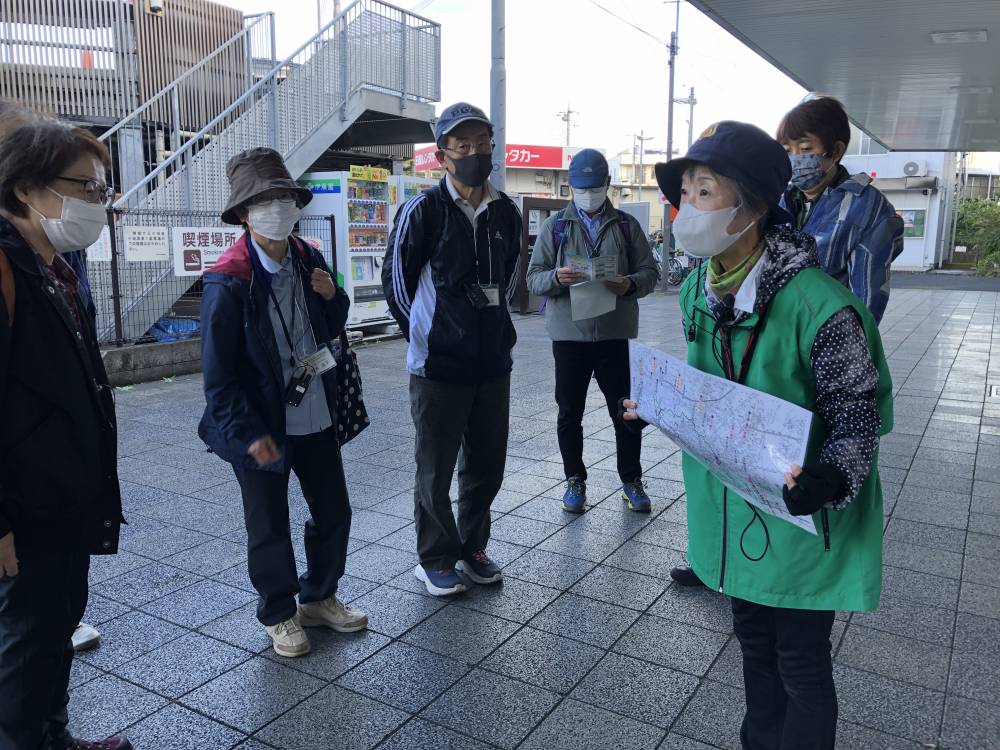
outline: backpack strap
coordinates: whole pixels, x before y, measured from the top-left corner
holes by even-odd
[[[0,249],[0,291],[4,299],[7,313],[8,327],[12,327],[14,319],[15,288],[14,279],[9,261],[5,252]]]
[[[618,212],[620,220],[620,224],[623,235],[627,245],[631,244],[632,227],[629,221],[629,214],[619,209]]]
[[[553,243],[556,255],[557,263],[565,237],[567,221],[564,217],[564,209],[561,209],[553,226]]]

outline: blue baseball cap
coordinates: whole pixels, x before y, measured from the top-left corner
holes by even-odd
[[[579,189],[602,187],[607,183],[609,172],[608,162],[602,153],[592,148],[588,148],[580,151],[572,157],[568,172],[568,180],[571,187]]]
[[[478,121],[488,125],[491,136],[493,132],[493,125],[485,113],[479,108],[466,102],[458,102],[445,108],[438,119],[434,133],[436,143],[440,146],[444,137],[456,127],[466,121]]]
[[[777,141],[758,127],[745,123],[733,121],[722,121],[707,128],[690,148],[684,157],[655,164],[655,174],[661,191],[672,205],[679,208],[682,177],[687,170],[698,165],[704,165],[719,174],[742,183],[766,203],[770,212],[769,225],[794,223],[792,216],[778,204],[791,178],[791,164],[787,153]]]

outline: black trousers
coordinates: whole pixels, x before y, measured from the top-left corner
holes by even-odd
[[[508,375],[475,385],[450,384],[411,375],[409,386],[411,413],[416,430],[415,524],[420,562],[426,569],[452,568],[456,562],[486,548],[490,535],[490,508],[503,482],[509,426],[510,379]],[[461,448],[461,462],[458,466],[458,523],[451,507],[450,488]]]
[[[768,607],[734,598],[731,602],[735,632],[741,645],[747,709],[741,730],[742,750],[834,750],[838,710],[832,667],[830,638],[835,612],[817,611]]]
[[[599,386],[605,397],[613,423],[619,399],[630,394],[630,382],[628,340],[621,339],[595,342],[552,341],[556,377],[555,396],[558,407],[557,434],[566,478],[577,477],[586,479],[587,473],[583,458],[583,433],[582,422],[590,381],[595,374]],[[637,481],[642,477],[641,458],[641,433],[633,433],[615,423],[615,430],[618,474],[623,483]]]
[[[15,526],[14,536],[20,571],[16,577],[0,579],[0,747],[4,750],[65,750],[71,739],[68,732],[68,686],[73,657],[71,638],[85,611],[88,597],[89,556],[80,550],[80,529]]]
[[[295,595],[301,603],[318,602],[335,595],[339,581],[344,573],[352,513],[349,501],[340,449],[333,428],[309,436],[289,436],[286,441],[286,472],[236,469],[236,475],[241,486],[248,540],[248,564],[250,580],[259,594],[258,619],[265,625],[274,625],[292,617],[297,611]],[[300,482],[311,516],[305,527],[304,537],[307,568],[305,573],[298,577],[291,536],[288,499],[289,471],[294,471]]]

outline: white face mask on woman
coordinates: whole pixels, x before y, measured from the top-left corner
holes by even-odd
[[[593,213],[600,209],[604,204],[607,198],[608,188],[605,186],[596,188],[582,189],[573,188],[573,201],[579,209],[588,213]]]
[[[253,204],[249,207],[248,216],[248,223],[256,233],[266,238],[277,241],[286,240],[303,213],[294,200],[273,200],[262,204]]]
[[[725,251],[753,226],[756,220],[750,222],[743,230],[736,234],[729,234],[727,228],[740,211],[738,206],[708,211],[701,210],[688,203],[683,203],[671,225],[671,229],[684,252],[694,257],[707,258],[715,257]]]
[[[48,190],[63,199],[60,219],[49,218],[33,207],[28,207],[40,217],[41,228],[56,251],[62,253],[84,250],[94,244],[107,224],[107,215],[102,205],[90,203],[73,197],[64,196],[49,187]]]

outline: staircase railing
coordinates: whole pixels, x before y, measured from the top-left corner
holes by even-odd
[[[153,205],[172,210],[221,208],[226,195],[225,166],[235,153],[257,146],[270,146],[287,156],[312,136],[335,112],[346,121],[349,98],[363,87],[399,96],[401,112],[409,101],[438,101],[440,93],[440,25],[380,0],[357,0],[284,60],[277,64],[213,119],[177,147],[168,158],[116,201],[115,208]]]
[[[164,162],[221,110],[243,95],[258,77],[272,70],[276,61],[274,13],[262,13],[244,16],[244,29],[220,45],[202,60],[152,96],[126,117],[99,136],[99,140],[113,146],[119,155],[117,162],[122,167],[113,174],[113,186],[117,193],[128,192],[151,171]],[[161,184],[166,177],[161,173],[157,184]]]

